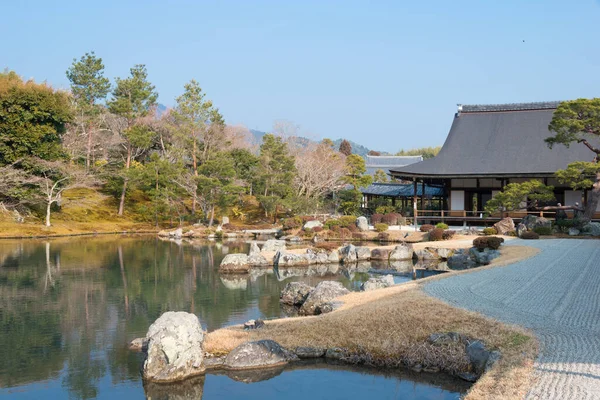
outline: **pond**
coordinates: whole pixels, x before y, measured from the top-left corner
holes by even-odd
[[[247,243],[178,243],[147,236],[99,237],[40,240],[0,240],[0,398],[141,398],[145,393],[153,398],[166,398],[163,386],[155,396],[152,387],[144,387],[140,378],[141,355],[128,351],[127,344],[132,338],[144,336],[150,324],[166,310],[180,310],[196,313],[208,331],[255,318],[274,318],[284,316],[278,300],[280,291],[289,281],[302,281],[314,286],[321,280],[337,280],[353,291],[371,276],[369,267],[347,272],[327,267],[282,270],[262,269],[241,277],[219,276],[218,265],[226,253],[248,251]],[[315,364],[283,369],[270,379],[250,385],[236,381],[236,377],[210,374],[198,381],[178,386],[180,391],[188,388],[206,398],[274,398],[293,386],[293,396],[330,393],[327,398],[361,398],[370,393],[383,393],[377,398],[458,398],[468,387],[444,376],[414,375],[422,378],[407,377],[406,372],[390,372]],[[396,277],[397,282],[413,278],[409,275]]]

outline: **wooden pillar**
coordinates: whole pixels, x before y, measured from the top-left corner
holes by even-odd
[[[415,230],[416,232],[417,228],[417,224],[418,226],[417,220],[418,216],[417,215],[417,185],[416,178],[413,178],[413,191],[414,189],[413,198],[413,219]]]
[[[421,183],[421,191],[422,189],[421,198],[421,210],[425,210],[425,205],[424,201],[425,195],[425,188],[424,179]]]

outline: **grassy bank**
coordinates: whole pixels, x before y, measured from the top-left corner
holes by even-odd
[[[428,370],[442,370],[452,373],[467,371],[468,362],[463,345],[457,343],[440,346],[428,343],[427,338],[434,332],[458,332],[465,336],[484,341],[489,348],[502,352],[502,359],[471,388],[467,399],[513,399],[522,398],[529,388],[533,363],[537,350],[537,341],[528,331],[501,323],[474,313],[452,307],[423,293],[420,289],[422,283],[413,282],[370,292],[352,293],[339,299],[344,302],[343,307],[332,313],[314,317],[291,318],[269,321],[263,329],[245,332],[240,326],[221,329],[208,334],[205,344],[206,351],[216,354],[225,354],[245,341],[271,338],[288,348],[306,346],[327,348],[334,347],[347,348],[355,357],[356,361],[378,366],[394,367],[419,365]],[[535,251],[524,248],[507,248],[502,249],[502,256],[490,267],[499,266],[533,255]]]

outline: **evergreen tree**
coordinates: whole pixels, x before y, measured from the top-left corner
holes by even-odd
[[[350,156],[352,153],[352,147],[349,141],[345,139],[340,143],[339,150],[339,152],[347,156]]]

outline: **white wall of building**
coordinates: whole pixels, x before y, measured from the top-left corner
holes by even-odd
[[[464,210],[465,200],[465,192],[461,190],[451,190],[450,197],[450,210],[453,211],[460,211]]]

